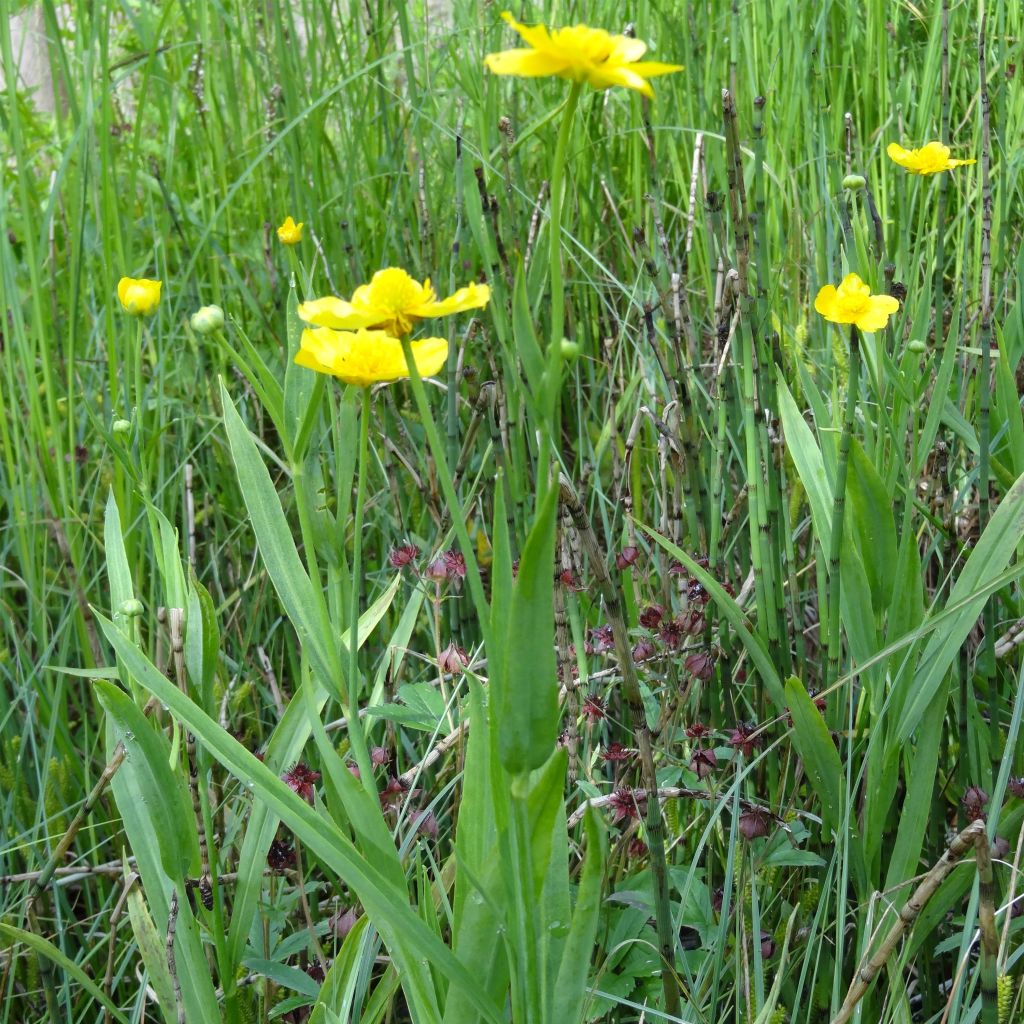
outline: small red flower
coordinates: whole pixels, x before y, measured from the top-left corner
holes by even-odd
[[[420,554],[420,549],[414,545],[409,544],[397,547],[390,552],[388,558],[390,565],[396,569],[400,569],[412,563]]]
[[[448,571],[447,566],[443,557],[439,557],[430,562],[424,574],[426,578],[437,583],[447,580],[448,576]]]
[[[1024,798],[1024,776],[1019,777],[1012,777],[1008,780],[1007,789],[1011,795],[1019,799]]]
[[[358,921],[359,916],[355,907],[339,908],[329,919],[328,926],[338,940],[344,940]]]
[[[607,624],[602,626],[594,628],[590,630],[590,639],[593,650],[597,652],[606,651],[611,651],[614,647],[614,641],[611,624]]]
[[[619,742],[613,742],[606,748],[602,754],[602,760],[611,763],[628,761],[633,758],[635,751],[624,747]]]
[[[418,833],[425,836],[430,839],[436,840],[439,835],[439,824],[433,811],[428,809],[424,809],[419,811],[412,816],[412,821]]]
[[[717,767],[717,758],[713,749],[709,748],[697,748],[692,755],[689,766],[692,771],[696,774],[699,780],[703,780],[713,773]]]
[[[313,771],[300,762],[295,764],[292,768],[286,771],[281,777],[292,790],[308,803],[312,803],[315,791],[315,784],[321,777],[320,773]]]
[[[639,819],[642,813],[641,802],[645,802],[645,798],[638,799],[634,790],[629,787],[623,787],[613,792],[608,805],[612,810],[612,818],[613,824],[623,820]]]
[[[713,673],[714,665],[714,661],[709,652],[701,651],[689,655],[684,662],[684,668],[694,676],[703,681],[710,679]]]
[[[728,741],[734,748],[741,750],[745,757],[751,757],[754,751],[762,743],[762,736],[757,734],[757,724],[740,721],[731,732]]]
[[[701,722],[696,722],[686,728],[685,732],[689,738],[699,740],[708,735],[711,731],[708,726]]]
[[[295,852],[293,847],[283,840],[274,839],[269,847],[267,855],[267,864],[272,871],[281,872],[295,865]]]
[[[632,649],[632,657],[635,662],[641,662],[653,657],[656,652],[654,644],[648,639],[644,638],[637,642]]]
[[[962,801],[967,817],[972,821],[985,819],[984,807],[989,803],[989,796],[984,790],[977,786],[971,786],[966,790]]]
[[[776,953],[776,943],[771,933],[763,930],[760,933],[760,939],[761,955],[763,959],[770,959]]]
[[[739,830],[745,839],[752,840],[756,838],[769,836],[773,819],[772,815],[765,809],[753,806],[747,806],[741,813],[738,824]]]
[[[381,767],[389,763],[391,759],[390,752],[384,746],[374,746],[370,752],[370,757],[371,763],[374,768]]]
[[[639,557],[640,553],[639,548],[634,545],[629,545],[624,547],[616,557],[616,566],[618,570],[623,570],[633,565]]]
[[[581,592],[584,588],[579,580],[574,574],[571,569],[566,568],[556,575],[555,582],[571,592]]]
[[[657,629],[665,614],[665,609],[656,604],[652,604],[645,607],[639,614],[639,624],[643,627],[652,630]]]
[[[683,641],[684,637],[684,633],[678,621],[672,619],[661,623],[658,633],[660,640],[664,643],[666,647],[672,650],[679,648]]]
[[[606,701],[597,693],[590,693],[584,698],[581,709],[583,715],[591,725],[592,725],[604,719],[607,713]]]
[[[399,778],[392,776],[379,796],[381,806],[385,808],[394,808],[403,801],[407,794],[414,796],[420,791],[410,791],[407,784]]]
[[[638,837],[634,836],[627,846],[627,856],[632,859],[641,859],[647,856],[649,851],[645,842]]]
[[[440,654],[438,660],[438,666],[443,673],[451,674],[461,672],[470,662],[466,651],[451,641],[447,647]]]
[[[443,558],[449,579],[454,581],[464,579],[466,575],[466,565],[464,557],[461,553],[452,549],[443,554]]]

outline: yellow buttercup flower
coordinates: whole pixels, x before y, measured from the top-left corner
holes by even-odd
[[[390,382],[410,376],[401,340],[381,330],[337,331],[326,326],[303,330],[295,362],[300,366],[337,377],[346,383],[365,388],[377,383]],[[448,352],[447,339],[434,337],[412,341],[410,345],[417,370],[422,377],[435,375],[445,364]]]
[[[131,315],[138,316],[149,316],[155,312],[159,304],[161,296],[162,281],[149,279],[134,279],[122,276],[117,287],[118,298],[124,310]]]
[[[493,74],[529,77],[556,76],[589,85],[600,91],[617,85],[635,90],[650,98],[655,94],[646,79],[682,70],[681,66],[651,61],[639,61],[648,48],[641,40],[613,34],[583,24],[549,31],[545,26],[530,27],[516,22],[509,12],[503,12],[502,18],[529,44],[529,48],[519,48],[488,54],[485,58],[485,65]]]
[[[447,298],[439,301],[429,279],[420,284],[400,268],[386,268],[375,273],[370,283],[356,288],[350,302],[333,296],[302,303],[297,310],[301,319],[315,326],[332,328],[336,330],[353,330],[361,328],[377,328],[393,336],[401,337],[409,333],[417,321],[486,306],[490,297],[490,286],[473,283],[460,289]]]
[[[841,324],[854,324],[862,331],[871,333],[887,327],[889,316],[898,311],[899,303],[894,297],[887,295],[871,295],[869,286],[854,272],[846,276],[838,287],[827,285],[820,289],[814,303],[814,309],[828,321]]]
[[[895,143],[890,143],[887,148],[887,154],[893,161],[911,173],[922,175],[932,174],[962,166],[976,163],[976,159],[951,159],[949,147],[937,141],[931,141],[921,148],[908,150]]]
[[[295,245],[301,242],[302,238],[302,230],[304,222],[296,223],[291,216],[287,216],[284,221],[277,229],[277,234],[280,242],[285,245]]]

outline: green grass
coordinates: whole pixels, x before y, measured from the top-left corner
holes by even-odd
[[[0,614],[1,1022],[97,1021],[105,998],[126,1020],[178,1019],[166,944],[173,896],[176,973],[186,1020],[393,1021],[829,1022],[917,884],[971,818],[970,786],[983,789],[992,869],[970,849],[922,908],[860,1005],[860,1021],[1004,1024],[1024,1014],[1017,919],[1021,754],[1020,544],[1024,536],[1022,68],[1020,4],[985,3],[989,144],[978,73],[979,4],[948,3],[948,90],[941,4],[759,3],[549,4],[514,11],[525,20],[632,29],[683,72],[654,80],[656,99],[583,89],[567,141],[561,246],[566,318],[553,328],[547,189],[569,84],[485,74],[483,55],[515,44],[496,7],[456,0],[440,15],[403,3],[41,3],[58,110],[41,115],[16,81],[7,7],[0,11],[4,169],[0,198]],[[404,382],[361,396],[293,365],[296,300],[350,291],[389,264],[432,279],[442,296],[474,279],[491,283],[488,309],[434,322],[453,353],[437,382]],[[906,297],[887,331],[864,336],[855,389],[848,336],[812,311],[817,288],[850,271]],[[979,163],[931,178],[906,175],[884,150],[940,138]],[[115,301],[121,275],[162,278],[165,298],[141,329]],[[841,432],[850,410],[843,529],[830,567]],[[469,563],[461,586],[420,575],[435,556],[454,549]],[[275,778],[299,761],[320,774],[312,807]],[[183,883],[201,876],[200,831],[209,839],[213,910]],[[224,332],[196,335],[188,317],[208,302],[225,308]],[[439,677],[437,660],[451,640],[467,652],[468,670]],[[306,225],[302,244],[286,251],[273,231],[288,213]],[[408,542],[422,549],[413,568],[393,569],[388,553]],[[986,227],[990,228],[991,326],[982,303]],[[554,465],[580,498],[556,511]],[[628,793],[656,782],[672,796],[636,806]],[[344,937],[331,922],[350,905],[364,916]],[[273,840],[288,848],[284,870],[264,872]],[[171,608],[186,621],[180,660],[174,660]],[[552,584],[551,556],[582,588]],[[100,777],[122,740],[124,757],[109,785]],[[983,152],[991,179],[990,224],[984,222]],[[613,742],[640,753],[623,762],[602,757]],[[323,987],[305,971],[322,955],[330,971]],[[652,625],[651,604],[688,628]],[[849,165],[870,191],[843,189]],[[838,667],[827,654],[838,610]]]

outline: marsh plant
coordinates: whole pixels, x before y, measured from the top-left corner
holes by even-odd
[[[584,1022],[998,1024],[1024,1019],[1019,919],[1024,825],[1021,550],[1024,514],[1021,5],[1013,3],[708,3],[529,5],[512,13],[473,3],[55,4],[35,8],[56,108],[43,113],[21,76],[28,11],[0,14],[5,153],[0,219],[2,414],[0,432],[2,918],[0,1022],[579,1024]]]

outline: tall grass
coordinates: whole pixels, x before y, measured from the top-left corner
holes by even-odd
[[[525,20],[627,27],[684,72],[656,80],[656,98],[583,90],[567,137],[561,234],[551,246],[550,181],[568,83],[486,75],[482,55],[514,44],[495,7],[473,3],[42,3],[57,110],[44,116],[19,86],[7,5],[0,12],[5,170],[0,197],[2,415],[0,419],[0,785],[4,820],[0,1020],[375,1021],[539,1020],[813,1022],[841,1019],[851,983],[873,979],[853,1011],[862,1021],[1009,1022],[1024,1014],[1015,914],[1022,827],[1020,545],[1024,529],[1022,173],[1021,7],[1017,4],[764,3],[546,4],[515,12]],[[442,322],[452,347],[446,372],[358,395],[294,366],[298,300],[350,291],[390,264],[448,291],[479,278],[494,290],[487,310]],[[811,309],[818,287],[850,271],[904,300],[889,329],[851,343]],[[908,176],[884,150],[940,138],[977,164],[933,177]],[[115,302],[121,275],[163,278],[165,299],[141,329]],[[228,313],[222,333],[197,335],[188,317],[209,302]],[[306,224],[301,246],[286,251],[273,231],[287,213]],[[429,570],[447,551],[463,555],[466,578]],[[560,253],[565,312],[552,307],[552,254]],[[403,569],[388,559],[403,544],[421,552]],[[308,794],[294,765],[319,773]]]

